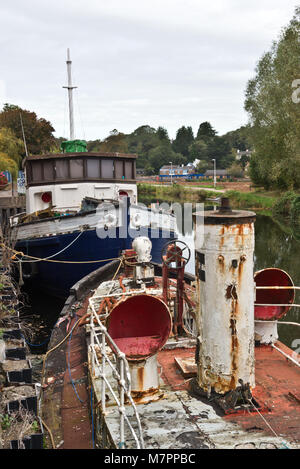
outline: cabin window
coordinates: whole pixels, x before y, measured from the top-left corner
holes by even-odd
[[[32,181],[32,165],[31,163],[27,163],[25,170],[26,174],[26,181],[27,183],[31,183]]]
[[[103,179],[113,179],[114,175],[114,173],[113,160],[110,160],[106,159],[101,161],[101,175]]]
[[[44,180],[54,181],[53,180],[53,161],[49,160],[50,161],[45,161],[43,162]]]
[[[66,160],[56,160],[56,179],[68,179],[69,177],[68,165],[68,161]]]
[[[100,176],[100,160],[95,158],[96,159],[87,159],[87,177],[90,178],[99,178]]]
[[[41,181],[42,179],[42,162],[36,161],[37,162],[32,162],[32,170],[33,180],[36,181]]]
[[[83,160],[81,159],[73,159],[75,160],[70,160],[70,177],[73,179],[79,179],[83,178]]]
[[[131,179],[133,178],[132,171],[132,162],[130,161],[126,161],[125,164],[125,179]]]
[[[123,161],[115,161],[115,178],[118,179],[122,179],[123,177]]]

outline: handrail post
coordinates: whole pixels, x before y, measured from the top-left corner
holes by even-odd
[[[125,410],[124,403],[125,403],[124,396],[124,388],[125,384],[124,375],[124,362],[122,357],[119,358],[120,362],[120,410],[119,408],[120,414],[120,449],[123,449],[125,445],[125,438],[124,419],[124,414]]]
[[[105,372],[105,335],[104,331],[101,331],[102,339],[101,353],[102,365],[101,376],[102,380],[101,399],[102,409],[103,413],[104,413],[106,409],[105,394],[105,389],[106,391],[105,384],[105,378],[104,380]]]
[[[118,407],[120,422],[119,449],[125,449],[125,425],[127,425],[135,441],[137,448],[144,448],[143,433],[140,420],[136,406],[131,395],[131,389],[129,369],[128,363],[125,354],[121,352],[116,344],[109,334],[106,328],[97,314],[92,300],[90,298],[89,302],[91,309],[90,349],[93,356],[92,361],[95,372],[93,378],[101,378],[101,411],[104,416],[106,412],[106,389],[111,393]],[[127,414],[125,404],[126,397],[129,403],[133,408],[133,418],[135,417],[138,427],[138,432],[134,429]],[[113,372],[113,377],[117,380],[118,392],[119,396],[116,395],[115,391],[106,376],[106,367],[110,367]],[[115,363],[111,360],[110,355],[106,353],[106,344],[111,348],[114,354],[116,361]],[[97,366],[100,372],[95,376]],[[99,346],[101,358],[97,352]]]
[[[94,376],[95,370],[95,354],[94,350],[95,340],[95,332],[93,326],[94,314],[92,309],[92,311],[90,315],[90,335],[91,341],[92,357],[91,361],[92,371],[92,377]]]

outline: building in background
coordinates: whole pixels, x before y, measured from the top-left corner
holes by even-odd
[[[177,166],[166,165],[161,168],[159,173],[159,177],[161,180],[166,179],[170,179],[172,175],[172,179],[180,178],[187,179],[209,179],[214,177],[214,170],[208,170],[204,173],[196,173],[196,169],[193,164],[189,163],[188,165],[184,166]],[[220,169],[216,171],[216,178],[217,180],[230,178],[226,170]]]
[[[221,170],[216,170],[216,178],[217,180],[222,179],[227,179],[229,176],[227,172],[227,170],[219,169]],[[205,178],[213,178],[214,176],[214,170],[207,170],[204,175]]]
[[[172,174],[172,177],[186,177],[195,172],[195,168],[192,163],[190,163],[185,166],[183,165],[165,165],[160,169],[159,174],[160,177],[170,177]]]
[[[245,151],[237,150],[236,157],[236,158],[239,162],[242,158],[242,157],[246,157],[250,159],[252,152],[252,150],[250,150],[246,149]]]

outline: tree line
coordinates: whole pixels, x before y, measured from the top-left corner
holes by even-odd
[[[248,136],[248,130],[246,126],[222,136],[218,136],[216,131],[209,122],[200,123],[196,136],[190,126],[182,126],[177,130],[175,139],[170,139],[167,129],[161,126],[156,129],[148,125],[142,125],[129,134],[122,133],[115,129],[104,139],[91,140],[87,142],[87,149],[91,152],[101,151],[105,152],[138,153],[137,167],[143,169],[147,175],[157,174],[162,166],[171,162],[175,165],[184,165],[195,160],[200,160],[197,169],[200,173],[212,167],[212,158],[216,159],[218,170],[230,167],[235,160],[235,153],[236,149],[242,150],[250,147]],[[27,150],[29,154],[39,154],[53,152],[60,152],[60,145],[65,138],[57,138],[53,136],[54,129],[51,123],[45,119],[37,117],[36,113],[23,109],[16,105],[5,104],[0,114],[0,171],[8,170],[15,176],[22,165],[22,161],[25,156],[25,147],[23,139],[23,130],[26,137]]]
[[[158,174],[160,168],[164,165],[169,165],[171,161],[173,165],[182,165],[199,160],[197,168],[198,172],[203,172],[212,167],[213,167],[212,158],[216,159],[217,167],[220,169],[228,168],[235,163],[237,149],[243,150],[250,149],[251,145],[248,136],[249,130],[246,126],[221,136],[217,135],[216,131],[209,122],[202,122],[199,127],[195,136],[191,126],[182,126],[177,130],[175,139],[170,139],[167,129],[161,126],[156,129],[148,125],[144,125],[139,127],[130,134],[125,134],[114,129],[107,138],[102,141],[98,140],[88,142],[88,151],[101,151],[133,153],[138,153],[137,168],[142,168],[147,175]],[[247,162],[243,160],[241,164],[245,166]]]

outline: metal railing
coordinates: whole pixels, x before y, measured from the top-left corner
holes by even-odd
[[[271,285],[273,286],[255,286],[256,291],[257,290],[292,290],[296,291],[300,290],[300,287],[292,285],[293,286],[277,286]],[[292,307],[299,308],[300,304],[290,303],[280,303],[276,304],[268,303],[255,303],[255,306],[261,306],[288,307]]]
[[[122,449],[126,448],[125,437],[125,425],[126,423],[131,434],[135,441],[137,449],[144,449],[143,433],[139,416],[135,403],[132,398],[131,393],[131,383],[129,367],[125,354],[121,352],[115,342],[110,336],[95,309],[93,298],[90,298],[89,303],[91,312],[90,321],[90,343],[92,372],[92,376],[95,376],[96,369],[101,380],[101,404],[103,416],[106,412],[106,388],[110,391],[117,406],[119,413],[119,448]],[[125,404],[125,398],[133,408],[133,416],[127,415]],[[112,361],[107,350],[108,345],[115,358],[116,364]],[[116,381],[118,393],[113,388],[112,377]],[[134,429],[130,419],[134,419],[137,425],[137,431]],[[112,373],[108,380],[107,372],[110,366]]]

